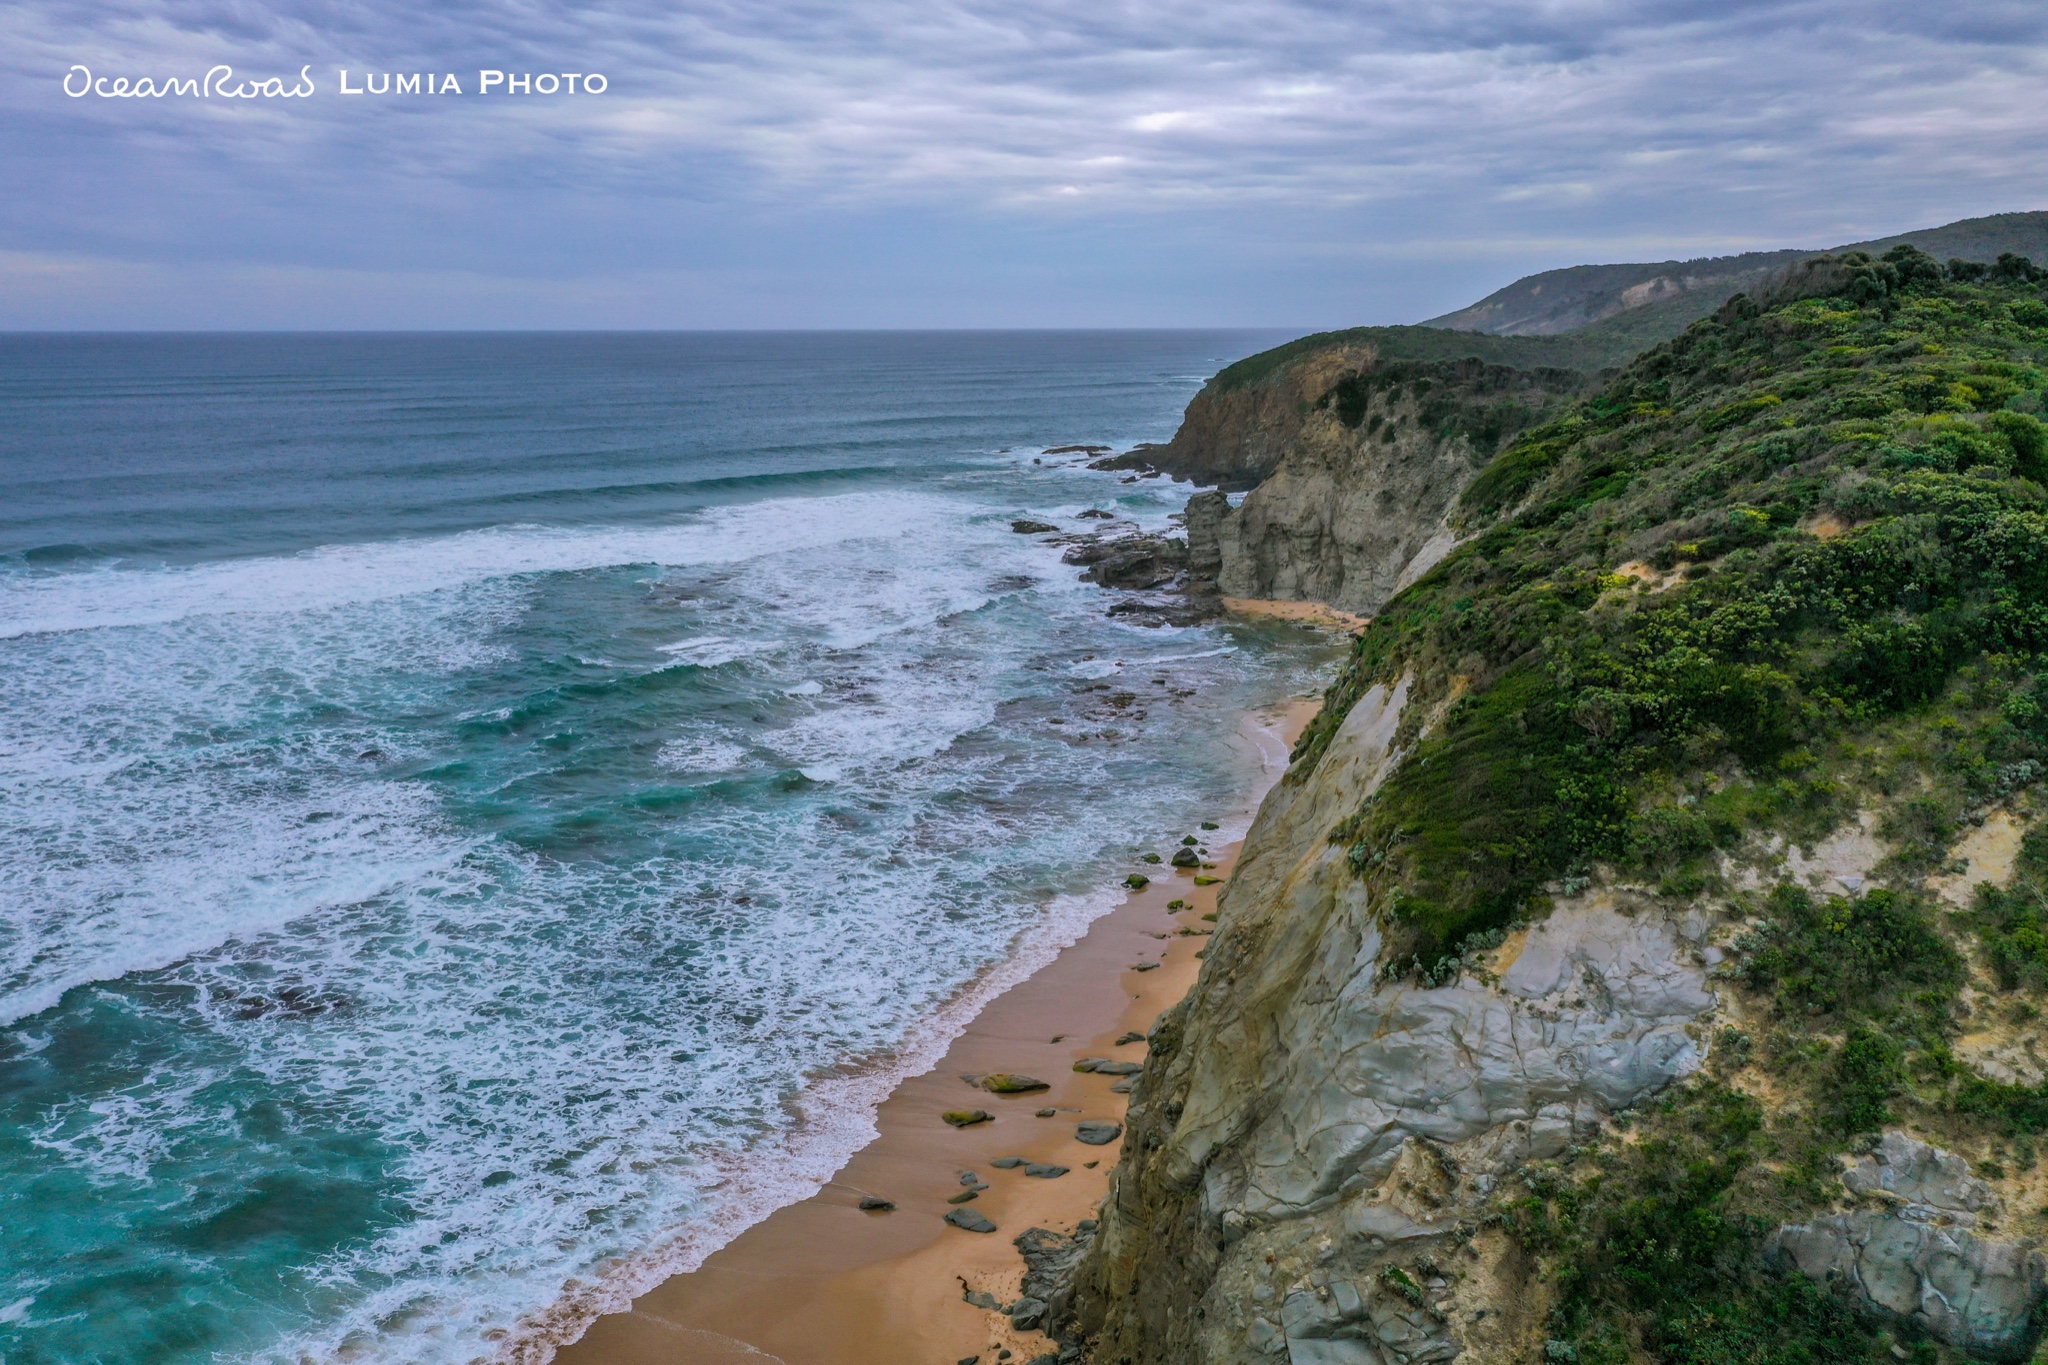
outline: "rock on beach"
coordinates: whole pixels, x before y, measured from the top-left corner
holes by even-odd
[[[945,1222],[962,1230],[984,1234],[997,1232],[997,1225],[978,1212],[966,1207],[958,1207],[951,1210],[944,1215]]]

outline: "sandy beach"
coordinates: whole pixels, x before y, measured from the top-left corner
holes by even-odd
[[[965,1301],[969,1290],[1009,1303],[1017,1297],[1024,1267],[1011,1240],[1031,1226],[1071,1231],[1103,1198],[1119,1144],[1085,1145],[1076,1136],[1081,1120],[1121,1121],[1126,1102],[1118,1076],[1073,1070],[1087,1056],[1142,1063],[1145,1031],[1194,984],[1220,888],[1239,851],[1233,844],[1213,847],[1203,870],[1146,869],[1152,878],[1051,963],[985,1007],[933,1070],[902,1082],[878,1111],[879,1136],[850,1159],[819,1194],[774,1212],[687,1274],[676,1275],[634,1301],[630,1311],[603,1317],[555,1358],[567,1365],[924,1365],[967,1360],[1024,1362],[1055,1348],[1044,1335],[1013,1330],[1008,1318]],[[1261,759],[1252,808],[1284,771],[1289,746],[1317,709],[1309,699],[1247,715],[1240,732]],[[1001,1096],[963,1079],[996,1072],[1022,1073],[1049,1083],[1050,1089]],[[944,1223],[952,1207],[971,1209],[997,1226],[981,1234]],[[1048,1179],[994,1164],[1001,1157],[1068,1169]],[[946,1125],[942,1113],[984,1109],[993,1119],[962,1129]],[[951,1205],[969,1172],[984,1189],[963,1205]],[[893,1202],[893,1211],[861,1211],[863,1197]],[[1191,826],[1220,813],[1190,812]]]
[[[1370,618],[1334,608],[1322,602],[1243,598],[1226,596],[1220,599],[1223,606],[1234,615],[1282,620],[1354,634],[1365,629],[1371,622]]]

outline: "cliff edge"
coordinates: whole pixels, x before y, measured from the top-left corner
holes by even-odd
[[[1512,437],[1449,500],[1460,543],[1381,605],[1250,832],[1195,989],[1155,1026],[1100,1222],[1021,1238],[1066,1354],[1106,1365],[1706,1365],[2029,1359],[2039,1342],[2048,1287],[2048,947],[2048,281],[2029,261],[1946,265],[1907,248],[1805,262],[1763,299],[1741,297]],[[1416,402],[1416,375],[1358,355],[1320,375],[1298,430]]]

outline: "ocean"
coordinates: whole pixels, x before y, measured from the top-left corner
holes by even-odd
[[[927,1065],[976,1005],[1110,908],[1136,859],[1240,801],[1250,776],[1241,712],[1317,686],[1337,653],[1330,639],[1282,625],[1141,626],[1011,518],[1073,525],[1091,507],[1163,530],[1189,488],[1092,471],[1048,446],[1166,439],[1203,378],[1280,333],[0,336],[0,1361],[7,1365],[540,1359],[551,1331],[695,1261],[772,1208],[806,1194],[871,1133],[871,1110],[898,1074]]]

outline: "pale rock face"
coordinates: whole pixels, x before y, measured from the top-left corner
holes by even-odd
[[[1177,1019],[1184,1035],[1142,1082],[1101,1228],[1082,1260],[1076,1292],[1058,1310],[1096,1336],[1098,1358],[1195,1365],[1441,1365],[1473,1349],[1453,1306],[1458,1279],[1496,1271],[1463,1264],[1443,1282],[1389,1284],[1386,1267],[1451,1256],[1502,1176],[1589,1136],[1607,1114],[1643,1100],[1700,1064],[1700,1048],[1688,1030],[1716,1006],[1698,952],[1708,926],[1631,906],[1608,892],[1564,902],[1483,969],[1435,990],[1380,975],[1380,929],[1366,890],[1329,834],[1385,776],[1407,692],[1406,683],[1373,689],[1355,705],[1308,781],[1277,787],[1261,810],[1229,887],[1203,976]],[[1477,1358],[1513,1358],[1508,1345]]]
[[[1972,1230],[1996,1201],[1989,1186],[1972,1176],[1963,1158],[1895,1131],[1886,1133],[1875,1153],[1858,1160],[1843,1177],[1850,1190],[1889,1206],[1885,1209],[1862,1208],[1779,1229],[1778,1244],[1803,1273],[1818,1279],[1841,1277],[1884,1312],[1915,1324],[1947,1343],[1990,1358],[2023,1359],[2031,1347],[2030,1324],[2048,1289],[2048,1257],[2019,1244],[1986,1239]]]
[[[1291,1365],[1390,1365],[1398,1360],[1413,1365],[1438,1365],[1456,1358],[1460,1348],[1430,1311],[1375,1282],[1325,1278],[1288,1294],[1281,1307],[1278,1331],[1265,1318],[1258,1319],[1253,1330],[1269,1342],[1282,1340]]]
[[[1522,372],[1472,361],[1439,368],[1426,397],[1417,389],[1375,394],[1357,425],[1346,426],[1332,407],[1318,401],[1346,370],[1368,373],[1377,367],[1376,357],[1319,357],[1317,373],[1286,374],[1293,391],[1303,395],[1264,447],[1250,490],[1235,509],[1221,492],[1196,495],[1186,512],[1192,572],[1226,597],[1315,601],[1354,614],[1369,615],[1455,548],[1459,538],[1449,524],[1459,495],[1496,452],[1492,439],[1482,448],[1452,426],[1433,431],[1427,422],[1444,420],[1427,407],[1456,390],[1468,404],[1520,403],[1533,413],[1575,388],[1579,377],[1568,372]]]
[[[1281,1218],[1319,1210],[1346,1191],[1377,1183],[1409,1138],[1456,1146],[1520,1120],[1565,1139],[1614,1110],[1628,1107],[1698,1066],[1701,1054],[1685,1027],[1716,1004],[1670,922],[1646,916],[1627,918],[1608,905],[1566,906],[1529,932],[1527,945],[1494,985],[1467,978],[1434,991],[1380,980],[1373,969],[1379,935],[1368,925],[1354,970],[1323,1009],[1305,1012],[1291,1032],[1277,1105],[1250,1137],[1237,1206],[1249,1213]]]
[[[1403,585],[1407,569],[1433,541],[1442,541],[1438,556],[1456,542],[1443,524],[1457,497],[1492,452],[1477,452],[1463,439],[1446,442],[1419,428],[1408,427],[1389,445],[1367,442],[1325,412],[1304,421],[1284,460],[1232,510],[1219,492],[1191,499],[1189,513],[1191,555],[1199,562],[1212,565],[1217,592],[1234,597],[1313,601],[1358,614],[1372,614]]]

